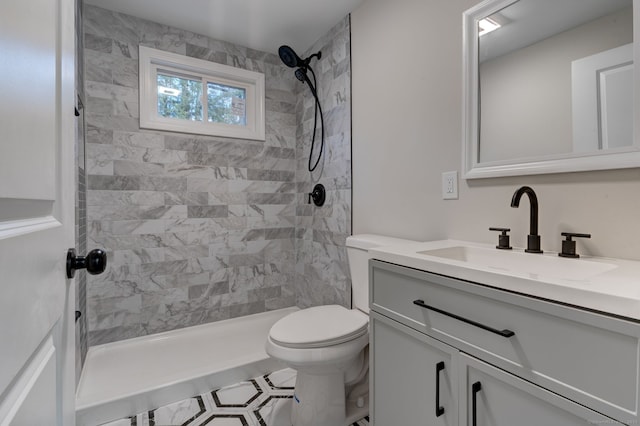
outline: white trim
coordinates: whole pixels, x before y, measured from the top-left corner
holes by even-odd
[[[23,405],[28,399],[38,380],[56,367],[51,363],[55,361],[56,351],[52,337],[50,334],[44,341],[41,348],[35,351],[33,359],[28,363],[22,374],[20,374],[16,380],[14,385],[9,387],[9,391],[0,405],[0,426],[10,426],[16,415]]]
[[[29,219],[25,219],[10,221],[0,223],[0,240],[15,237],[26,234],[42,231],[63,225],[53,216],[44,217]]]
[[[478,20],[490,15],[514,3],[519,0],[486,0],[463,12],[463,132],[462,167],[464,179],[470,179],[569,172],[631,168],[640,167],[640,66],[635,66],[633,71],[634,79],[634,142],[631,147],[604,153],[576,154],[569,154],[550,157],[489,163],[478,163],[479,139],[478,119],[479,107],[478,84]],[[633,51],[634,63],[640,65],[640,0],[633,0],[633,28],[634,36]]]
[[[264,74],[163,51],[139,45],[140,117],[140,124],[141,128],[200,134],[244,139],[265,140],[265,79]],[[195,74],[226,85],[242,88],[246,90],[246,126],[231,125],[220,123],[211,123],[206,120],[206,99],[203,103],[203,121],[200,122],[159,117],[157,113],[157,102],[156,71],[158,67],[169,68],[169,71],[181,71]],[[204,94],[207,88],[203,87]]]

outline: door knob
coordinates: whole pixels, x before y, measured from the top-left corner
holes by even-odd
[[[86,268],[88,273],[94,275],[101,274],[106,269],[107,263],[107,256],[105,251],[101,249],[95,249],[89,252],[86,257],[76,256],[76,252],[74,248],[69,248],[67,254],[67,259],[66,266],[67,278],[72,279],[75,275],[75,271],[77,270]]]

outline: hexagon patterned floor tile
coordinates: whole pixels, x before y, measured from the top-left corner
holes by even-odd
[[[108,423],[103,426],[221,426],[284,426],[276,424],[267,423],[268,419],[273,419],[279,405],[292,398],[295,382],[295,370],[285,369],[279,371],[177,402],[128,418]],[[352,426],[369,426],[369,418],[365,418],[357,422]]]

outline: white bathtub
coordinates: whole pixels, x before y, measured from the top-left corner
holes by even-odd
[[[78,426],[93,426],[139,413],[282,368],[284,365],[272,359],[265,353],[264,346],[269,329],[279,319],[299,308],[288,308],[151,335],[93,347],[89,349],[76,394],[76,416]]]

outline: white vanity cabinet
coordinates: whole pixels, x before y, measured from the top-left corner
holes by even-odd
[[[479,284],[379,261],[373,259],[370,263],[372,406],[372,421],[376,426],[401,425],[423,425],[515,426],[540,425],[637,424],[639,400],[638,386],[640,351],[640,323],[505,291]],[[446,368],[437,390],[434,363],[439,362],[438,357],[443,358]],[[436,389],[448,415],[434,418]],[[474,394],[476,406],[476,424],[473,416]],[[478,381],[481,389],[474,393],[473,386]],[[451,388],[443,391],[443,379]]]

